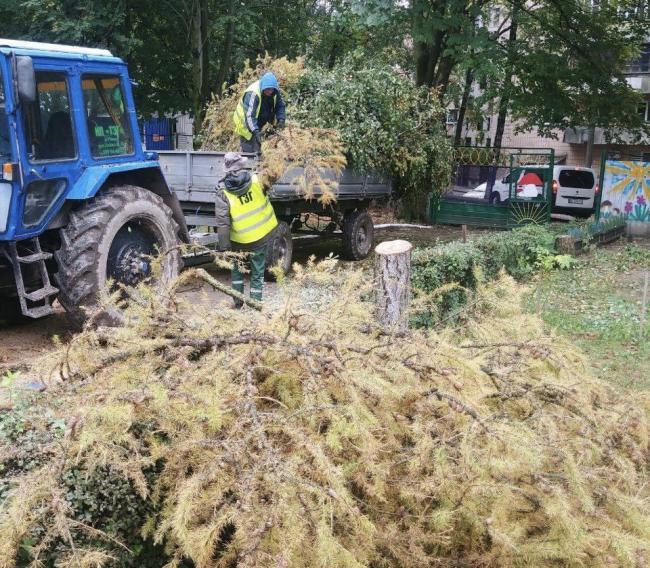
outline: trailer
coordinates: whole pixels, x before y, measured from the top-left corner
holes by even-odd
[[[391,197],[392,183],[376,176],[354,174],[351,170],[345,170],[338,176],[331,172],[326,172],[324,177],[336,182],[332,189],[336,200],[326,205],[321,204],[322,188],[316,187],[310,199],[300,194],[296,181],[303,173],[302,168],[295,168],[286,172],[270,189],[269,196],[279,222],[268,256],[268,265],[279,264],[285,273],[290,269],[292,258],[292,235],[298,233],[340,238],[342,257],[351,260],[364,259],[372,249],[374,238],[373,221],[367,210],[371,203],[383,203]],[[194,243],[217,247],[217,240],[214,210],[215,192],[224,175],[224,152],[180,151],[157,152],[161,170],[168,186],[178,199]],[[257,168],[257,156],[246,154],[253,170]]]

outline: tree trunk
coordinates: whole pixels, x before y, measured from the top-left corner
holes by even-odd
[[[410,303],[411,250],[413,246],[407,241],[395,240],[382,243],[376,247],[375,283],[376,291],[376,312],[378,320],[383,327],[395,331],[405,331],[408,327],[408,310]]]
[[[221,62],[216,80],[216,92],[219,96],[222,94],[230,66],[231,57],[234,44],[235,30],[234,0],[228,0],[227,13],[229,19],[227,24],[225,45],[223,50]]]
[[[192,73],[193,85],[192,91],[193,95],[193,108],[195,119],[195,123],[200,129],[203,113],[203,107],[209,96],[209,66],[208,55],[209,51],[208,40],[208,0],[198,0],[192,3],[191,24],[192,61],[193,65]]]
[[[588,129],[588,136],[584,166],[591,167],[593,163],[593,154],[595,134],[595,126],[590,126]]]
[[[448,88],[451,74],[456,64],[456,59],[448,55],[441,58],[435,78],[435,86],[438,90],[438,96],[441,103],[442,103]]]
[[[509,108],[510,92],[512,85],[513,63],[512,59],[514,55],[513,45],[516,40],[517,34],[517,28],[516,11],[513,10],[512,17],[512,21],[509,33],[508,44],[508,50],[506,70],[506,75],[502,89],[502,95],[499,104],[499,110],[494,141],[494,147],[497,152],[501,149],[503,135],[505,128],[505,124]]]
[[[457,146],[461,145],[462,131],[466,113],[474,77],[474,70],[470,68],[466,73],[464,88],[460,105],[456,127],[454,141],[454,145]]]

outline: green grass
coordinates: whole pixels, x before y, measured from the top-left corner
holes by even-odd
[[[636,244],[617,243],[609,247],[596,250],[579,258],[574,269],[547,273],[539,277],[528,300],[528,308],[540,313],[545,322],[572,340],[587,354],[596,375],[617,385],[633,389],[650,389],[650,304],[647,309],[645,325],[641,325],[642,299],[645,273],[650,271],[650,241]]]

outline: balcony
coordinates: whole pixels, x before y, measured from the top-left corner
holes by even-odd
[[[644,94],[650,94],[650,73],[644,75],[640,75],[630,76],[626,77],[627,83],[634,89]]]
[[[594,134],[594,145],[622,144],[625,145],[646,145],[650,144],[650,140],[646,138],[637,136],[627,132],[619,132],[614,136],[607,139],[604,128],[596,128]],[[569,128],[564,131],[563,142],[570,144],[587,144],[589,135],[589,129],[585,127],[577,127],[575,128]]]

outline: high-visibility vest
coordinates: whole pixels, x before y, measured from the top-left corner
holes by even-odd
[[[251,185],[247,192],[237,195],[226,190],[224,192],[230,204],[231,227],[230,236],[231,241],[242,244],[249,244],[260,240],[272,231],[278,224],[272,205],[263,190],[262,185],[257,176],[253,174]]]
[[[259,116],[262,104],[262,95],[260,86],[260,82],[259,80],[249,85],[244,94],[241,98],[233,114],[233,120],[235,131],[237,134],[249,141],[252,137],[252,133],[249,129],[246,123],[246,110],[244,107],[244,98],[247,92],[253,92],[258,98],[258,104],[256,114],[256,120]],[[277,94],[275,94],[273,100],[273,108],[275,109],[277,101]]]

